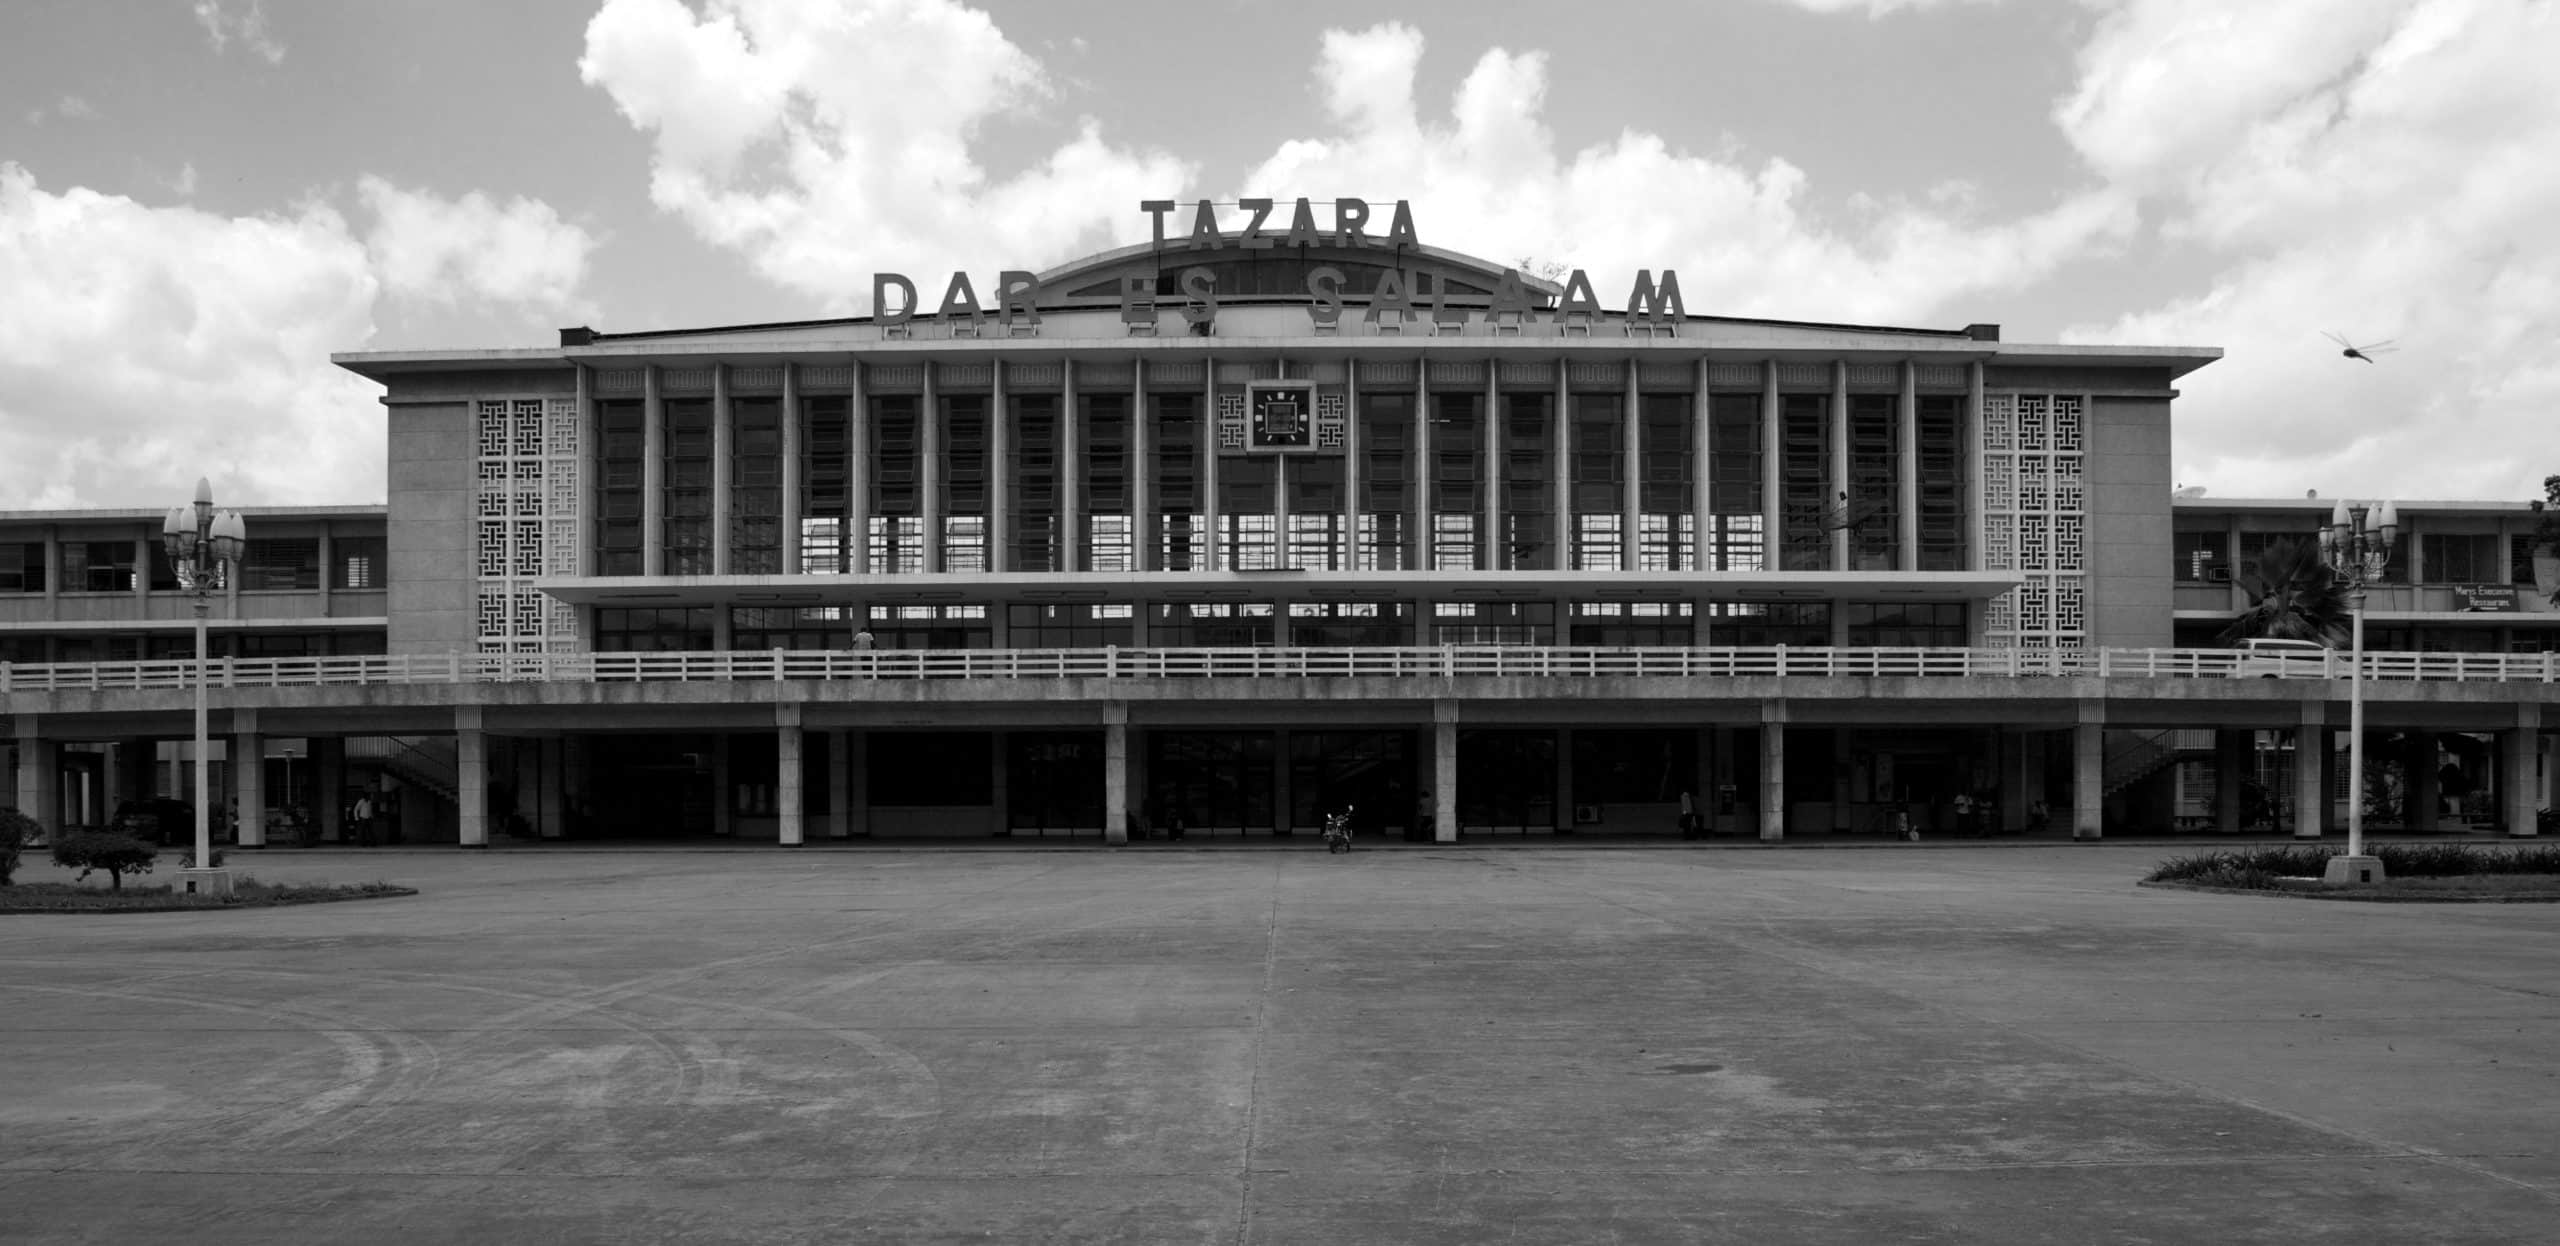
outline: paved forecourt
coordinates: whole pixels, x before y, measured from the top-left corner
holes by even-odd
[[[2361,905],[2152,891],[2132,881],[2168,849],[2116,845],[1727,852],[1432,849],[1333,856],[1304,852],[299,854],[252,861],[262,877],[414,884],[416,898],[234,913],[0,918],[0,1237],[12,1242],[1446,1242],[2499,1242],[2548,1240],[2560,1201],[2560,905]]]

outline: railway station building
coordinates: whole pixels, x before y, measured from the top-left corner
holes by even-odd
[[[2523,503],[2399,501],[2405,554],[2370,598],[2366,752],[2396,778],[2378,795],[2341,776],[2347,655],[2288,679],[2240,679],[2220,634],[2269,546],[2316,533],[2334,502],[2181,497],[2169,474],[2177,387],[2215,348],[2012,343],[1992,324],[1920,329],[1693,315],[1673,272],[1532,277],[1425,244],[1409,213],[1344,201],[1218,222],[1211,208],[1149,204],[1157,239],[1037,273],[877,275],[870,317],[631,333],[572,328],[539,345],[340,354],[337,364],[380,384],[388,413],[386,505],[244,509],[249,546],[219,595],[205,664],[150,510],[0,511],[0,683],[17,804],[57,827],[97,823],[129,799],[187,795],[194,681],[206,679],[238,843],[352,841],[352,796],[372,795],[403,840],[738,838],[786,844],[997,836],[1209,842],[1309,833],[1335,808],[1385,838],[1679,835],[1768,839],[1867,833],[2319,833],[2355,798],[2412,832],[2466,827],[2529,835],[2549,793],[2541,707],[2560,693],[2551,562]]]

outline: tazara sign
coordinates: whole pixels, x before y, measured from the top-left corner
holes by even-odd
[[[1174,200],[1145,200],[1139,206],[1151,219],[1153,246],[1158,254],[1236,249],[1249,251],[1311,246],[1403,252],[1420,248],[1408,200],[1396,200],[1384,234],[1370,233],[1372,206],[1359,197],[1332,200],[1332,228],[1319,229],[1311,199],[1298,198],[1285,230],[1273,224],[1274,199],[1238,200],[1240,230],[1225,230],[1212,200],[1194,203],[1189,231],[1168,233],[1168,218],[1182,210]],[[1439,323],[1462,323],[1473,315],[1531,325],[1541,319],[1599,318],[1603,311],[1585,270],[1571,270],[1552,306],[1511,268],[1503,269],[1481,310],[1454,305],[1431,275],[1384,266],[1365,294],[1366,320],[1372,324],[1392,315],[1400,324],[1424,315]],[[1026,270],[1004,270],[997,279],[992,310],[982,303],[966,272],[953,272],[934,320],[980,324],[992,313],[1002,326],[1041,323],[1042,282]],[[1657,285],[1649,269],[1637,272],[1625,306],[1630,320],[1665,325],[1686,317],[1675,271],[1665,269]],[[907,325],[921,314],[917,287],[904,273],[882,272],[873,275],[874,321],[883,326]],[[1213,322],[1219,307],[1216,271],[1192,265],[1177,273],[1178,306],[1187,323],[1196,327]],[[1309,270],[1305,283],[1310,319],[1318,326],[1336,325],[1344,311],[1347,275],[1339,268],[1327,264]],[[1158,314],[1157,275],[1137,272],[1120,278],[1120,319],[1131,324],[1155,324]]]

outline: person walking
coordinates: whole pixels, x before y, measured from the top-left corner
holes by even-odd
[[[357,843],[362,846],[375,846],[378,842],[374,826],[375,810],[369,790],[360,790],[349,812]]]

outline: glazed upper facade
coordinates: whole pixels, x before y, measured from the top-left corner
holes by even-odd
[[[1990,325],[1943,331],[1716,319],[1686,313],[1674,274],[1542,282],[1432,248],[1326,241],[1251,249],[1234,233],[1117,251],[1043,274],[882,284],[893,313],[871,319],[632,334],[571,330],[546,348],[339,355],[388,390],[393,651],[841,647],[865,629],[884,647],[1509,643],[2157,645],[2171,641],[2170,408],[2177,378],[2219,356],[2215,350],[2002,344]],[[1627,307],[1599,307],[1593,286],[1632,287]]]

